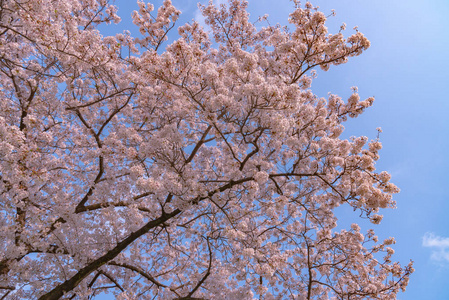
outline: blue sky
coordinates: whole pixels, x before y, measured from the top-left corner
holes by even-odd
[[[379,171],[386,170],[392,174],[392,181],[401,188],[401,193],[395,196],[398,209],[385,211],[382,224],[374,227],[380,238],[396,237],[395,258],[405,264],[411,259],[415,261],[415,272],[412,276],[407,291],[399,295],[398,299],[410,300],[421,299],[434,300],[449,299],[449,217],[449,178],[447,170],[449,166],[449,101],[448,97],[449,83],[449,0],[418,1],[414,0],[313,0],[312,4],[320,6],[320,10],[329,15],[333,8],[338,14],[328,20],[329,32],[336,32],[344,21],[347,25],[347,36],[353,32],[351,28],[355,26],[371,40],[371,47],[362,55],[351,59],[347,64],[330,68],[328,72],[318,71],[318,77],[312,84],[312,91],[320,96],[326,96],[329,91],[344,97],[351,95],[351,86],[358,86],[362,98],[375,96],[376,100],[373,106],[358,118],[347,122],[344,136],[361,135],[376,138],[376,127],[382,127],[381,141],[384,145],[377,167]],[[250,0],[250,11],[252,18],[269,13],[271,23],[287,24],[287,17],[293,6],[289,0]],[[136,7],[133,0],[116,0],[123,22],[116,28],[134,30],[129,15]],[[172,0],[183,13],[180,24],[197,16],[196,0]],[[358,221],[357,216],[343,210],[339,212],[342,216],[342,224]],[[157,7],[162,1],[151,1]]]
[[[348,87],[358,85],[360,94],[366,97],[374,95],[376,99],[373,107],[356,119],[351,121],[347,129],[349,135],[366,135],[373,138],[376,126],[382,127],[381,140],[384,146],[377,168],[392,173],[393,182],[401,188],[401,193],[395,197],[398,206],[396,210],[386,212],[382,224],[375,227],[376,232],[382,237],[395,236],[397,241],[395,258],[404,263],[411,259],[415,261],[415,271],[406,292],[399,295],[398,299],[449,299],[449,219],[447,215],[449,208],[448,195],[449,177],[446,170],[449,164],[448,154],[449,100],[447,96],[449,60],[448,53],[449,1],[378,1],[352,0],[326,1],[315,1],[324,12],[335,8],[337,15],[328,27],[336,27],[342,22],[346,22],[349,29],[356,25],[371,41],[371,48],[360,56],[353,59],[347,64],[321,73],[312,88],[317,94],[330,92],[343,95],[349,94]]]

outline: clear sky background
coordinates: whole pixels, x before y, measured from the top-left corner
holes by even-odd
[[[328,72],[318,71],[318,78],[311,84],[314,94],[325,97],[329,91],[345,98],[351,94],[350,86],[358,86],[362,98],[375,96],[374,106],[356,119],[347,122],[344,137],[365,135],[373,139],[377,136],[376,127],[384,129],[380,137],[384,147],[376,169],[389,171],[392,175],[392,181],[401,188],[401,193],[395,196],[398,209],[384,211],[384,218],[381,224],[373,227],[380,238],[396,237],[394,258],[404,265],[411,259],[415,262],[415,271],[406,292],[399,294],[398,299],[411,300],[449,300],[449,150],[449,117],[449,0],[419,0],[312,0],[312,5],[318,5],[327,16],[334,8],[337,15],[328,20],[329,32],[336,33],[343,22],[347,24],[346,36],[352,34],[354,25],[370,39],[371,47],[362,55],[351,59],[346,65],[332,66]],[[253,19],[268,13],[271,24],[287,24],[288,13],[292,11],[293,5],[289,0],[250,0],[249,9]],[[129,15],[137,7],[133,0],[116,0],[122,22],[117,26],[110,26],[104,33],[121,32],[124,28],[138,34]],[[197,0],[171,0],[183,13],[178,25],[198,17]],[[350,211],[342,210],[338,212],[342,217],[340,226],[359,221],[357,215]],[[152,1],[156,8],[162,1]],[[103,296],[96,299],[111,299]]]

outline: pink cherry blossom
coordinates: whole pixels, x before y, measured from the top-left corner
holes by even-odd
[[[355,223],[348,229],[337,230],[336,207],[349,206],[359,215],[377,225],[382,219],[379,209],[395,207],[392,194],[399,192],[387,172],[375,172],[381,143],[366,137],[340,138],[346,119],[358,116],[374,102],[373,98],[363,99],[355,87],[347,101],[331,93],[327,99],[317,97],[310,88],[319,68],[326,70],[360,54],[370,46],[368,39],[358,31],[345,39],[343,32],[328,34],[326,16],[310,3],[294,2],[289,19],[290,29],[268,23],[259,28],[250,20],[245,0],[228,0],[227,5],[215,6],[212,2],[200,8],[210,32],[194,21],[178,27],[180,12],[167,0],[154,13],[154,5],[140,1],[132,17],[141,34],[137,38],[126,32],[111,36],[102,36],[98,25],[121,21],[116,8],[106,0],[8,0],[0,2],[0,212],[0,298],[5,299],[86,299],[107,291],[119,299],[392,299],[407,286],[413,264],[402,267],[392,260],[394,238],[379,242],[372,229],[365,233]],[[169,44],[168,32],[178,28],[179,37]]]

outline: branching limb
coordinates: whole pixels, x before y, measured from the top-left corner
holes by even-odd
[[[122,267],[130,270],[139,274],[154,284],[159,287],[167,287],[167,286],[159,282],[152,276],[147,273],[142,269],[136,266],[130,265],[130,264],[114,262],[115,261],[112,261],[108,263],[109,265]]]

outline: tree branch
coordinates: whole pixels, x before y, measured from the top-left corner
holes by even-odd
[[[159,226],[168,220],[181,213],[181,210],[177,209],[168,214],[164,214],[159,218],[149,222],[138,230],[132,233],[125,239],[119,243],[112,249],[102,256],[87,265],[80,270],[73,276],[47,293],[38,298],[40,300],[56,300],[63,296],[67,292],[72,290],[91,273],[117,256],[126,248],[137,239],[148,232],[151,229]]]

